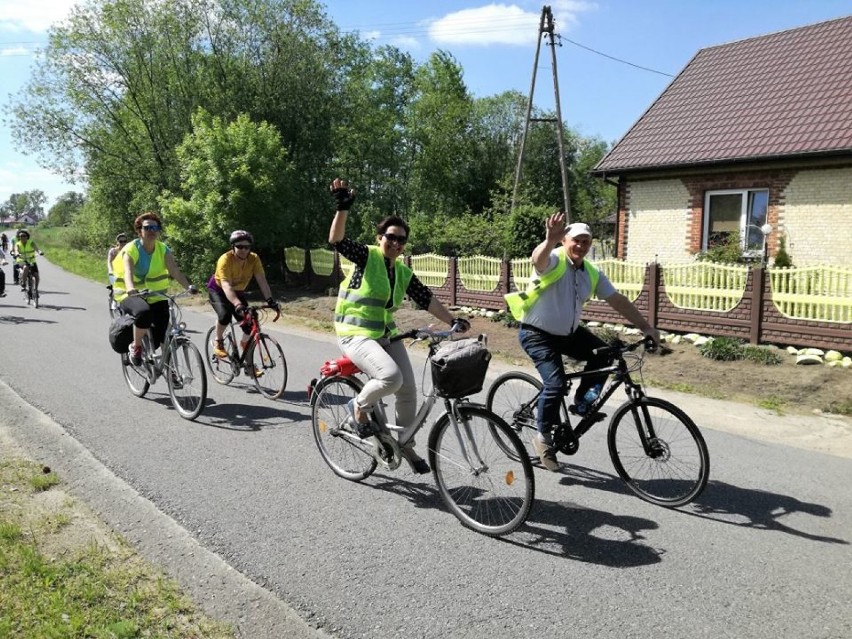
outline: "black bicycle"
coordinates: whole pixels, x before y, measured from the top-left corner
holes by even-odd
[[[24,260],[20,265],[21,276],[24,277],[22,292],[25,300],[28,305],[32,305],[37,309],[39,306],[39,292],[38,288],[39,284],[36,273],[32,270],[36,263]],[[26,276],[23,275],[24,270],[26,270]]]
[[[631,373],[641,370],[645,353],[652,350],[653,341],[648,338],[629,344],[617,340],[605,348],[597,349],[595,353],[608,355],[610,365],[591,371],[567,372],[566,396],[570,393],[573,380],[590,375],[605,373],[611,376],[606,386],[575,427],[571,425],[567,402],[564,398],[560,411],[561,423],[553,429],[553,445],[562,453],[572,455],[578,451],[580,438],[595,424],[606,419],[601,409],[612,394],[623,384],[628,400],[616,409],[610,421],[607,440],[610,457],[619,476],[633,492],[645,501],[665,507],[677,507],[690,503],[702,492],[709,478],[709,453],[704,439],[695,423],[685,412],[666,400],[646,396],[642,384],[632,379]],[[536,432],[536,406],[543,386],[539,379],[523,372],[514,371],[502,375],[495,380],[487,394],[487,407],[501,417],[520,435],[525,428],[530,436]],[[527,453],[534,463],[539,460],[527,436],[520,438],[525,441]],[[507,445],[506,453],[511,455],[513,448]]]

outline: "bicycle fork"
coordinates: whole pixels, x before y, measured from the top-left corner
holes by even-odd
[[[483,459],[477,445],[471,429],[470,422],[458,410],[457,404],[448,399],[444,399],[446,413],[455,433],[463,457],[469,466],[471,474],[475,477],[487,472],[489,468]]]

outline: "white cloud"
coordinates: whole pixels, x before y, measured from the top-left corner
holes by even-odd
[[[398,36],[391,39],[390,42],[393,45],[401,49],[419,49],[421,45],[419,41],[415,38],[410,36]]]
[[[8,48],[0,49],[0,57],[8,57],[17,56],[32,55],[34,52],[34,50],[29,48],[23,47],[12,47]]]
[[[13,32],[26,31],[36,33],[46,32],[50,25],[67,17],[71,8],[78,3],[78,0],[0,0],[0,31]]]
[[[540,11],[527,11],[515,4],[510,5],[493,3],[485,6],[453,12],[429,23],[429,37],[438,44],[471,45],[478,46],[501,45],[528,46],[537,42],[539,25],[541,15]],[[567,30],[570,25],[576,23],[578,13],[596,8],[596,4],[579,0],[557,0],[551,4],[557,28],[557,32]]]

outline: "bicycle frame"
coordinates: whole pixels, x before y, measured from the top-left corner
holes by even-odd
[[[169,311],[169,320],[163,342],[160,347],[162,355],[159,359],[153,357],[153,349],[150,328],[143,341],[144,349],[143,356],[145,360],[142,365],[147,370],[149,383],[153,385],[159,377],[163,375],[164,371],[168,370],[171,357],[171,343],[174,338],[185,335],[185,326],[179,321],[177,307],[175,300],[176,296],[165,295],[168,301]]]

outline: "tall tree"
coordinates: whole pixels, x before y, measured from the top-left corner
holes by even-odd
[[[13,193],[0,207],[0,214],[4,217],[10,217],[17,221],[27,215],[36,220],[41,220],[44,216],[44,205],[47,200],[46,196],[42,190],[35,189],[21,193]]]
[[[85,198],[83,194],[75,191],[68,191],[60,196],[57,201],[49,210],[47,216],[48,223],[53,226],[63,226],[71,223],[79,212],[85,202]]]

